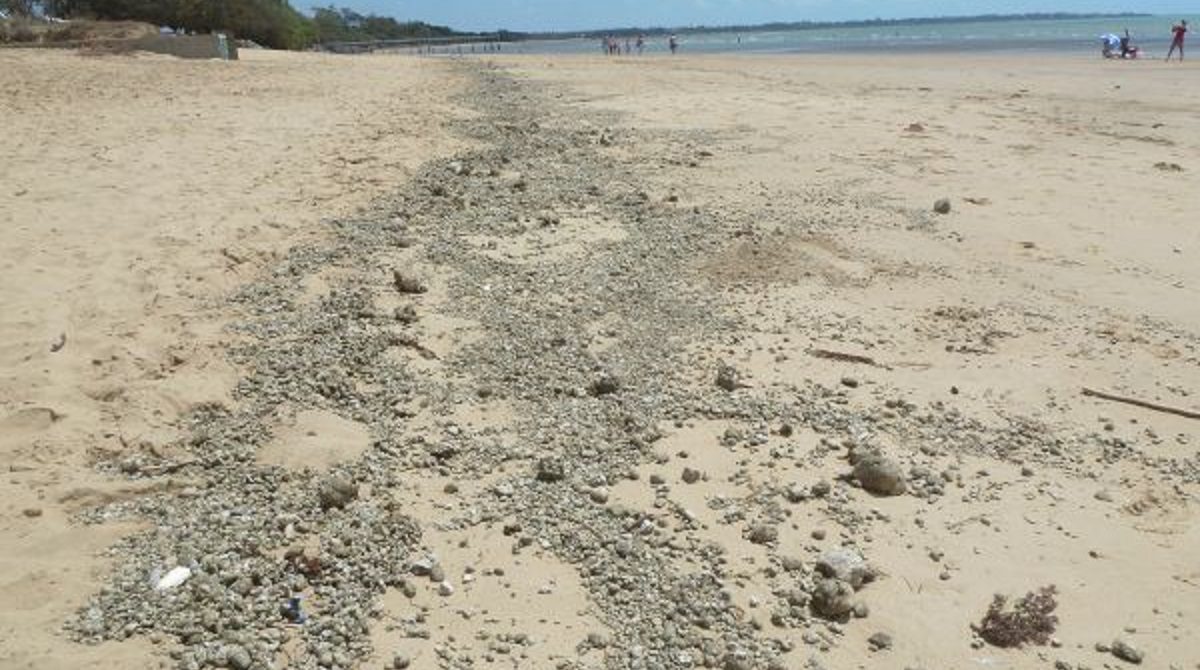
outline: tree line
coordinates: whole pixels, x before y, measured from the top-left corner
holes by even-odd
[[[315,8],[312,20],[320,42],[357,42],[419,38],[449,37],[461,34],[447,27],[432,25],[417,21],[398,21],[393,18],[374,15],[365,15],[346,8],[339,9],[331,6],[326,8]]]
[[[457,34],[449,28],[417,22],[402,22],[389,17],[361,14],[352,10],[332,7],[316,8],[310,18],[294,8],[287,0],[0,0],[0,7],[15,15],[41,14],[69,19],[140,21],[190,32],[204,33],[222,31],[272,48],[287,49],[303,49],[315,44],[340,41],[366,41],[448,36]]]

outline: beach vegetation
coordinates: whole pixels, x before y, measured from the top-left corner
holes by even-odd
[[[37,3],[35,0],[0,0],[0,12],[3,12],[6,16],[20,18],[28,17],[35,12]]]
[[[1044,645],[1049,642],[1057,627],[1059,620],[1053,613],[1058,607],[1056,587],[1050,586],[1028,593],[1010,605],[1007,597],[997,594],[981,622],[972,628],[987,643],[1003,648],[1020,647],[1026,644]]]
[[[15,17],[50,16],[72,19],[92,19],[104,21],[137,21],[191,33],[226,32],[239,39],[246,39],[271,48],[286,49],[305,49],[317,43],[371,41],[453,36],[457,33],[447,27],[399,20],[331,6],[315,9],[310,17],[295,9],[287,0],[0,0],[0,7]]]
[[[365,15],[350,9],[330,7],[315,8],[312,21],[315,27],[316,39],[319,43],[340,42],[360,42],[443,37],[453,36],[458,33],[448,27],[433,25],[418,21],[399,21],[393,18],[369,14]]]
[[[44,16],[75,20],[124,21],[147,23],[187,32],[204,33],[219,31],[227,32],[238,38],[252,40],[269,47],[291,49],[303,48],[315,40],[315,30],[310,20],[292,7],[287,0],[0,0],[13,8],[13,14],[19,16]]]

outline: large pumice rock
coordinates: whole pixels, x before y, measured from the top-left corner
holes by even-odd
[[[865,490],[879,495],[890,496],[902,495],[907,489],[904,473],[899,464],[893,460],[877,452],[873,452],[860,455],[851,475],[858,481]]]
[[[827,578],[818,581],[812,594],[811,606],[814,613],[824,618],[836,620],[843,620],[848,619],[854,608],[854,588],[849,584],[840,580]]]
[[[421,280],[415,277],[407,275],[398,270],[393,270],[393,283],[396,289],[399,293],[413,295],[426,293],[428,289]]]
[[[345,507],[351,502],[358,498],[359,490],[357,484],[341,476],[331,475],[321,481],[318,494],[321,507],[326,510],[333,509],[341,509]]]
[[[233,670],[249,670],[253,665],[253,660],[251,654],[242,645],[232,645],[226,649],[226,665]]]
[[[721,362],[718,366],[716,380],[715,382],[718,387],[728,392],[732,392],[747,386],[741,380],[741,376],[738,370],[725,362]]]
[[[874,573],[862,556],[856,550],[849,548],[835,548],[821,554],[816,563],[816,570],[824,577],[838,580],[848,583],[855,590],[861,589],[864,584],[874,580]]]
[[[620,381],[616,376],[609,374],[605,374],[592,382],[589,388],[589,393],[593,396],[599,397],[616,393],[621,389],[621,385]]]
[[[1123,640],[1117,639],[1111,646],[1111,653],[1117,658],[1131,664],[1140,665],[1144,659],[1144,653]]]
[[[544,482],[557,482],[565,479],[565,470],[564,465],[561,459],[550,457],[544,457],[537,462],[536,475],[537,480]]]
[[[752,543],[762,545],[772,544],[778,540],[778,529],[774,526],[764,523],[756,524],[749,531],[748,538]]]

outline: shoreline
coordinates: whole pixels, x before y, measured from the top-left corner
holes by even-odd
[[[661,48],[641,54],[621,54],[616,60],[631,60],[651,58],[722,57],[742,57],[792,55],[830,56],[861,55],[874,58],[884,56],[983,56],[1030,55],[1081,58],[1085,56],[1100,59],[1100,40],[1081,40],[1057,44],[1041,40],[1007,41],[980,40],[949,43],[916,40],[901,42],[892,42],[883,39],[869,42],[832,42],[801,47],[757,48],[751,46],[722,49],[705,48],[697,49],[682,49],[679,55],[673,56]],[[596,55],[590,41],[568,40],[558,43],[559,48],[531,48],[510,50],[521,55],[540,56],[584,57]],[[1139,46],[1165,53],[1170,45],[1170,37],[1140,41]],[[1131,60],[1161,60],[1161,56],[1149,56]],[[534,42],[517,42],[515,46],[530,46]]]
[[[1138,16],[1101,19],[1074,19],[980,23],[953,21],[928,25],[829,28],[819,27],[797,29],[681,31],[682,42],[681,55],[710,54],[796,53],[835,54],[863,52],[879,55],[895,53],[938,54],[1005,53],[1100,54],[1100,35],[1131,29],[1135,45],[1165,54],[1171,40],[1170,26],[1181,18],[1200,20],[1191,16]],[[543,41],[533,40],[525,43],[533,46],[523,51],[532,54],[555,53],[589,53],[595,50],[595,38],[576,37]],[[649,53],[660,55],[667,51],[663,45],[669,32],[652,32],[648,41]],[[620,30],[620,40],[636,33]]]

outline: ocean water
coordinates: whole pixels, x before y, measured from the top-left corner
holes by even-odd
[[[1151,57],[1164,55],[1171,38],[1170,27],[1184,17],[1192,28],[1189,41],[1200,47],[1200,16],[1154,16],[1131,18],[1040,20],[988,22],[960,22],[918,25],[824,28],[799,30],[734,32],[720,31],[680,34],[681,51],[692,53],[830,53],[853,52],[1073,52],[1099,54],[1101,34],[1130,31],[1134,44],[1141,46]],[[518,50],[530,53],[602,53],[600,41],[591,38],[547,41],[532,41],[519,44]],[[667,51],[666,37],[647,37],[646,53],[662,53]]]

